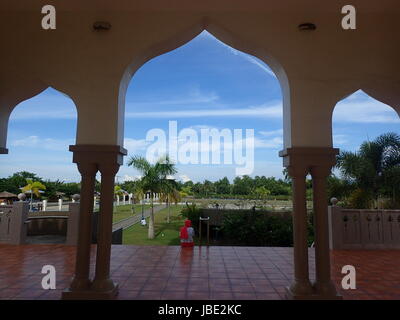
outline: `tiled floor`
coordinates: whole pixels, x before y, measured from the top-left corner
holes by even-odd
[[[292,265],[292,248],[246,247],[206,247],[182,250],[175,246],[112,246],[112,278],[120,284],[118,299],[283,299],[285,287],[290,283],[293,274]],[[74,268],[75,248],[62,245],[30,245],[18,246],[0,245],[1,266],[0,271],[0,299],[59,299],[64,288],[68,286]],[[357,272],[357,290],[339,290],[345,299],[400,299],[400,250],[396,251],[332,251],[332,272],[335,282],[339,286],[342,278],[341,269],[343,265],[355,265]],[[41,269],[43,265],[54,265],[57,273],[57,290],[41,290]],[[311,278],[314,278],[314,251],[310,249]],[[95,251],[93,246],[93,257]]]

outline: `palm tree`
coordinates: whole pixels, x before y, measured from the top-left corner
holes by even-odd
[[[120,196],[124,194],[122,189],[119,185],[115,185],[117,186],[114,186],[114,196],[115,198]],[[114,204],[114,212],[115,210],[116,204],[115,206]]]
[[[356,185],[358,194],[363,196],[366,203],[377,200],[379,195],[383,193],[387,193],[388,189],[393,191],[395,197],[395,188],[398,188],[400,167],[400,136],[395,133],[386,133],[378,137],[373,141],[367,141],[362,143],[358,151],[354,152],[342,151],[337,158],[337,167],[339,168],[343,178]]]
[[[134,199],[134,201],[137,200],[141,203],[141,207],[142,219],[144,218],[144,202],[145,192],[139,180],[135,184],[133,191]]]
[[[150,164],[144,157],[134,156],[129,160],[128,165],[133,167],[141,173],[142,177],[140,181],[141,186],[143,190],[150,193],[151,210],[150,217],[148,233],[148,238],[153,240],[155,236],[154,227],[154,204],[153,202],[155,193],[159,193],[161,194],[172,187],[171,181],[167,179],[167,176],[175,174],[177,171],[174,164],[170,160],[168,156],[162,157],[154,164]]]
[[[170,181],[170,185],[161,193],[161,201],[166,202],[168,208],[167,223],[170,223],[170,220],[171,202],[175,203],[176,206],[180,200],[181,202],[181,193],[177,190],[175,181],[173,180],[168,180]]]
[[[32,211],[33,199],[33,194],[34,194],[38,197],[40,197],[40,191],[42,190],[46,190],[46,186],[40,182],[38,181],[34,181],[31,179],[27,178],[26,180],[27,184],[26,186],[22,188],[22,192],[30,192],[31,196],[30,206],[30,210]]]

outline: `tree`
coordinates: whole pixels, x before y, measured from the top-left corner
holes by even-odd
[[[374,141],[367,141],[362,143],[358,151],[354,152],[344,151],[340,153],[337,159],[337,165],[343,178],[356,185],[357,189],[354,194],[354,197],[357,198],[357,203],[364,203],[368,207],[373,200],[377,200],[379,196],[388,192],[388,190],[392,190],[392,194],[396,196],[400,193],[395,191],[395,189],[399,190],[399,184],[391,184],[399,180],[398,175],[400,171],[400,136],[395,133],[387,133],[377,137]],[[362,196],[364,201],[360,201],[360,196]]]
[[[33,180],[28,178],[27,180],[26,178],[27,185],[22,188],[22,192],[24,192],[24,193],[29,191],[31,195],[30,208],[30,210],[32,210],[33,194],[35,194],[39,199],[40,195],[40,191],[45,190],[46,190],[46,186],[40,182],[38,181],[33,181]]]
[[[138,180],[131,184],[130,190],[133,195],[133,199],[134,203],[138,202],[141,203],[141,207],[142,219],[144,216],[144,204],[145,206],[144,200],[146,192],[145,191],[143,188],[140,180]],[[133,204],[132,209],[134,212],[134,206]]]
[[[170,223],[170,205],[173,201],[176,205],[181,199],[181,194],[177,189],[175,185],[175,181],[173,180],[169,180],[170,182],[166,188],[160,193],[161,197],[161,200],[167,203],[168,208],[167,223]]]
[[[153,201],[155,192],[161,194],[165,192],[173,187],[171,180],[167,180],[167,176],[175,174],[177,171],[174,164],[170,160],[168,156],[160,158],[155,164],[151,164],[143,157],[135,156],[130,158],[128,165],[133,167],[141,173],[142,177],[140,181],[142,188],[146,192],[150,192],[151,209],[148,233],[148,238],[153,240],[155,236],[154,227],[154,205]]]
[[[223,177],[225,178],[218,180],[219,181],[215,182],[216,192],[218,194],[230,194],[231,192],[231,188],[230,183],[227,177]]]
[[[255,194],[258,200],[259,199],[263,201],[266,201],[269,194],[271,193],[266,187],[262,186],[255,189]]]
[[[118,202],[116,203],[119,203],[119,197],[123,195],[124,195],[124,191],[119,185],[115,185],[114,188],[114,198],[118,199]],[[115,207],[114,205],[114,209],[115,211]]]

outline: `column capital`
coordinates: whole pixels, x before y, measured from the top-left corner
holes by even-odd
[[[96,175],[97,171],[98,171],[97,166],[95,163],[81,162],[77,162],[77,167],[82,177],[87,176],[92,176]]]
[[[310,171],[312,178],[327,178],[331,173],[331,172],[333,165],[321,165],[317,166],[313,166]]]
[[[336,161],[336,157],[339,152],[339,148],[325,147],[291,147],[283,150],[279,152],[279,156],[283,158],[283,165],[288,168],[292,166],[297,167],[304,167],[310,170],[314,167],[325,166],[329,166],[330,168],[335,165]]]
[[[114,163],[100,163],[99,166],[99,170],[102,176],[102,177],[107,176],[112,176],[113,180],[119,169],[120,165],[120,164],[116,162]]]
[[[307,166],[300,166],[290,165],[288,166],[287,167],[288,175],[292,178],[305,178],[309,172],[309,170]]]
[[[73,163],[94,163],[103,167],[116,164],[121,165],[123,164],[123,156],[127,154],[127,150],[122,147],[118,145],[81,145],[70,145],[69,149],[73,154]]]

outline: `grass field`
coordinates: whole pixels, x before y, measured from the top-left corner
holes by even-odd
[[[115,211],[113,214],[113,221],[114,223],[119,221],[130,217],[141,213],[142,204],[135,204],[134,206],[133,204],[134,209],[134,213],[132,213],[132,209],[132,205],[122,205],[115,207]],[[150,204],[145,204],[144,206],[144,210],[150,208]]]
[[[128,228],[123,231],[123,245],[179,245],[180,243],[179,235],[180,227],[182,227],[184,223],[184,218],[180,216],[181,210],[183,206],[179,206],[172,205],[170,209],[171,211],[170,224],[166,221],[168,213],[168,209],[166,208],[161,210],[155,214],[155,239],[148,239],[148,226],[143,226],[139,224],[136,224]]]

